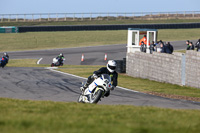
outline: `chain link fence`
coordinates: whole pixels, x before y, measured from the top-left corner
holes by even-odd
[[[200,19],[200,11],[180,11],[178,12],[137,12],[129,13],[131,12],[123,13],[46,13],[26,14],[0,14],[0,22],[39,22],[58,21],[90,21],[113,20],[158,20],[177,19]]]

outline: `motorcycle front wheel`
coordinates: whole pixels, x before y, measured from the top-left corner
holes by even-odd
[[[103,93],[103,91],[99,89],[96,93],[91,95],[90,103],[98,103],[98,102],[100,99]]]
[[[84,103],[82,99],[82,97],[84,96],[80,95],[77,101],[79,103]]]

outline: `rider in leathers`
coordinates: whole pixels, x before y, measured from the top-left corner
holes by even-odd
[[[103,67],[98,70],[99,71],[95,71],[94,70],[93,75],[89,76],[87,81],[83,87],[81,87],[81,90],[84,91],[94,80],[95,79],[101,76],[101,74],[106,74],[110,75],[112,83],[112,87],[113,86],[111,90],[115,90],[113,89],[117,86],[117,82],[118,74],[115,70],[116,68],[116,62],[113,60],[109,60],[107,64],[107,67]],[[110,91],[107,91],[105,95],[106,97],[110,95]]]

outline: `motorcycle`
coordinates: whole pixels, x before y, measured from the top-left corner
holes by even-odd
[[[8,59],[3,57],[1,58],[0,59],[0,67],[4,68],[6,65],[8,61]]]
[[[79,103],[98,103],[101,99],[102,98],[104,97],[106,93],[112,89],[111,79],[109,75],[107,74],[102,74],[102,75],[93,81],[88,87],[88,88],[85,89],[79,97],[78,100]],[[82,83],[82,88],[84,84],[85,83]]]
[[[66,58],[62,58],[60,62],[57,58],[53,58],[53,63],[52,61],[51,67],[56,66],[63,66],[65,59]]]

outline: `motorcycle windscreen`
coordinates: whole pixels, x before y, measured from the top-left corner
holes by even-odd
[[[102,74],[102,76],[103,78],[109,80],[107,81],[111,82],[111,79],[109,75],[107,74]]]

